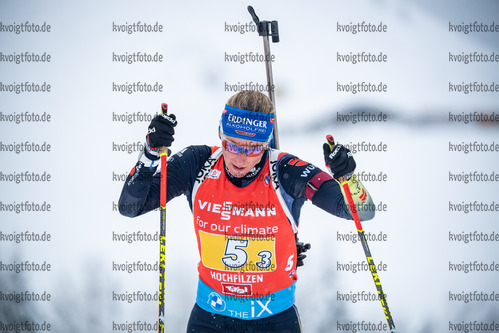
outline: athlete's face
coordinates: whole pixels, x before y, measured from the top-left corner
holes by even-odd
[[[240,178],[245,176],[260,160],[265,150],[266,146],[259,142],[226,136],[222,135],[221,137],[222,141],[223,153],[225,164],[229,172],[235,177]]]

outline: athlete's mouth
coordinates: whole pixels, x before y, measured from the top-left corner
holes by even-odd
[[[238,167],[237,165],[233,164],[232,163],[233,168],[238,171],[241,171],[245,169],[244,167]]]

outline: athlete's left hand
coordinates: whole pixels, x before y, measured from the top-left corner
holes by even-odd
[[[325,163],[331,172],[334,178],[338,180],[341,177],[345,175],[350,176],[354,171],[356,167],[356,163],[350,150],[340,144],[336,144],[331,151],[331,142],[327,142],[323,144],[323,150]]]

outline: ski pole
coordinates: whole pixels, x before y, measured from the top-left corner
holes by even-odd
[[[337,180],[340,182],[343,189],[358,232],[359,238],[363,247],[366,257],[379,297],[389,328],[391,333],[397,333],[392,316],[387,303],[385,295],[382,288],[378,273],[365,237],[364,231],[361,224],[348,184],[346,180],[346,175]],[[335,146],[335,142],[333,136],[329,135],[327,137],[327,141],[332,151]]]
[[[267,80],[267,90],[269,98],[274,106],[274,110],[275,110],[275,100],[273,78],[272,72],[271,57],[269,38],[269,36],[272,36],[272,42],[275,43],[279,42],[278,22],[274,20],[275,21],[260,21],[254,10],[252,6],[248,6],[248,10],[252,17],[256,25],[259,36],[263,37],[265,60]],[[273,138],[272,143],[272,148],[279,149],[279,144],[277,122],[276,112],[274,111]]]
[[[271,54],[270,49],[269,36],[272,36],[272,42],[275,43],[279,42],[278,22],[276,20],[270,21],[260,21],[252,6],[248,6],[247,8],[252,17],[252,18],[256,25],[259,36],[263,37],[265,59],[267,80],[267,90],[269,98],[274,107],[273,137],[271,141],[271,147],[279,151],[279,141],[277,119],[277,114],[276,110],[273,79],[271,61]],[[303,265],[303,259],[307,256],[302,253],[304,253],[312,247],[309,243],[299,242],[297,235],[295,233],[295,239],[297,247],[297,267]]]
[[[162,147],[160,151],[160,166],[161,170],[160,177],[160,250],[159,273],[159,292],[158,297],[159,301],[158,332],[160,333],[164,333],[165,315],[165,257],[166,223],[166,212],[167,190],[167,169],[168,147]],[[161,103],[161,112],[166,115],[168,108],[166,103]]]

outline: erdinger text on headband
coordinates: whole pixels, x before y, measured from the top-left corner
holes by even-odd
[[[225,105],[221,120],[221,125],[222,133],[227,136],[247,140],[262,142],[269,142],[271,138],[273,127],[274,117],[274,113],[264,113],[244,110]]]

